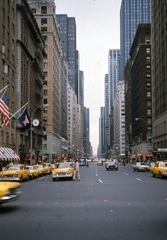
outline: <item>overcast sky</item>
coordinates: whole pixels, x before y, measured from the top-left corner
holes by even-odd
[[[107,72],[108,74],[108,53],[109,49],[120,49],[120,14],[121,0],[55,0],[57,14],[66,14],[70,17],[75,17],[77,29],[77,49],[80,55],[80,70],[84,72],[84,105],[90,109],[90,140],[93,147],[93,154],[96,154],[99,141],[99,127],[100,107],[104,107],[104,77]]]

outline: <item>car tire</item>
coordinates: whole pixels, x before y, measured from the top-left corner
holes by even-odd
[[[34,175],[32,173],[31,179],[34,179]]]
[[[54,177],[53,179],[52,177],[52,181],[55,181]]]
[[[161,173],[162,172],[159,172],[159,176],[162,180],[163,176]]]
[[[28,175],[26,180],[29,181],[30,177],[29,179],[29,175]]]
[[[155,175],[152,171],[152,177],[155,177]]]
[[[106,168],[107,171],[110,169]]]

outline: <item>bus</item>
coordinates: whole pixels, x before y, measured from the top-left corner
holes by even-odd
[[[157,161],[160,160],[158,161],[162,160],[160,161],[167,160],[167,148],[158,148],[157,151],[153,151],[154,159],[156,161]]]
[[[78,161],[80,166],[86,166],[86,158],[84,157],[78,157]]]

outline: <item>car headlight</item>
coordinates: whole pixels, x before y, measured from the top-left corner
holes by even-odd
[[[19,170],[18,172],[17,170],[14,174],[16,177],[20,174]]]

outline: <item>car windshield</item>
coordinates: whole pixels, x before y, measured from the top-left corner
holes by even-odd
[[[161,163],[160,162],[159,167],[166,167],[165,163]]]
[[[26,169],[33,170],[33,167],[31,166],[26,166]]]
[[[18,165],[19,166],[15,165],[8,165],[7,167],[6,165],[6,170],[20,170],[20,166]]]
[[[70,163],[61,163],[63,164],[58,164],[57,168],[67,168],[71,167]]]
[[[146,163],[142,162],[141,161],[140,165],[146,165]]]
[[[37,165],[36,168],[41,168],[39,169],[43,168],[42,165]]]

